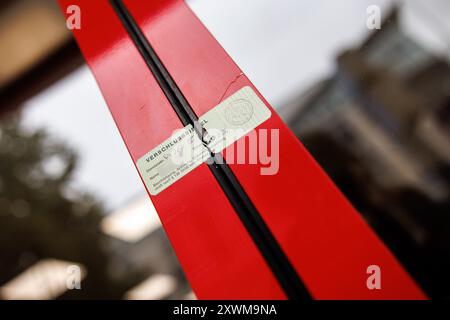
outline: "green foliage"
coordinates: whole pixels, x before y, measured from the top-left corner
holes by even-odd
[[[71,190],[69,183],[77,163],[77,158],[73,150],[61,143],[50,138],[43,130],[31,131],[21,126],[19,117],[5,119],[0,125],[0,286],[42,258],[54,258],[82,263],[88,270],[87,278],[83,283],[83,289],[68,292],[64,298],[120,298],[128,285],[111,279],[107,272],[108,258],[106,246],[108,239],[99,231],[99,225],[104,213],[102,207],[92,196]]]

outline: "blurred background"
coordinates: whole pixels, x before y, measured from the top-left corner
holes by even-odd
[[[188,4],[268,100],[337,185],[430,296],[437,298],[450,298],[450,187],[450,2],[446,0],[347,0],[343,1],[269,0],[189,0]],[[62,14],[53,0],[2,0],[0,4],[0,299],[196,299],[183,275],[153,206],[148,198],[94,80],[65,24]],[[381,8],[381,30],[370,30],[366,24],[370,4]],[[67,277],[71,270],[80,275],[81,289],[68,290]],[[111,155],[107,163],[101,160],[105,154]]]

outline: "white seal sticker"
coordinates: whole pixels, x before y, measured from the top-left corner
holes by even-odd
[[[199,122],[207,133],[204,138],[203,144],[191,124],[177,131],[168,139],[146,154],[137,161],[137,167],[150,193],[156,195],[171,185],[207,160],[211,154],[220,152],[270,118],[271,112],[251,88],[247,86],[243,88],[200,117]]]
[[[271,112],[264,103],[249,86],[246,86],[200,117],[200,122],[206,130],[208,134],[207,138],[208,146],[212,152],[216,153],[220,152],[253,130],[265,121],[270,118]]]

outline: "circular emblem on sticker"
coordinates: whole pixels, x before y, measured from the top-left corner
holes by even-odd
[[[252,118],[254,111],[253,105],[247,100],[243,99],[239,99],[230,103],[225,110],[225,116],[227,121],[231,124],[236,126],[240,126],[248,122]]]

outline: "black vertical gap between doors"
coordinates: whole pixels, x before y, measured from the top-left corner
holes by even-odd
[[[217,155],[211,152],[211,158],[208,165],[212,173],[224,192],[238,216],[288,298],[294,300],[312,300],[311,296],[298,275],[248,196],[219,152]],[[200,139],[204,142],[205,130],[198,123],[198,117],[182,93],[136,22],[124,4],[121,0],[110,0],[111,5],[115,11],[127,32],[132,40],[176,113],[184,126],[192,125]]]

